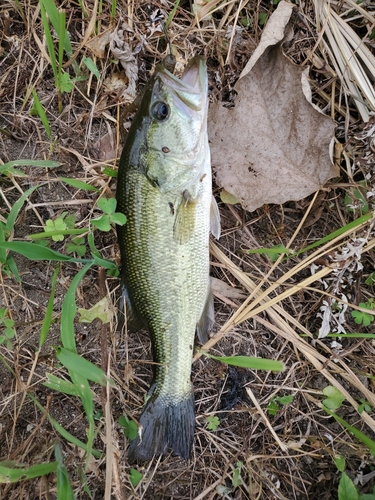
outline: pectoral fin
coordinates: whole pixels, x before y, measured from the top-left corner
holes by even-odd
[[[186,200],[183,198],[180,203],[178,207],[176,212],[176,216],[173,229],[173,233],[174,239],[177,243],[182,244],[186,243],[190,239],[193,234],[195,226],[196,210],[196,201]]]
[[[212,196],[211,206],[210,211],[210,230],[212,234],[216,239],[220,238],[221,229],[220,220],[220,215],[218,206],[216,201],[214,197]]]
[[[129,294],[123,282],[121,285],[121,295],[119,300],[118,315],[118,323],[117,330],[120,331],[125,327],[127,330],[136,331],[141,329],[145,327],[144,322],[137,316],[135,311],[131,303]]]
[[[214,323],[214,310],[213,295],[210,287],[209,289],[203,311],[201,317],[196,327],[196,331],[198,339],[201,344],[205,344],[209,339],[208,332],[211,330]]]

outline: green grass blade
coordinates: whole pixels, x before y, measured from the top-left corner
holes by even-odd
[[[42,19],[43,28],[45,36],[46,42],[47,47],[50,58],[51,65],[56,83],[57,83],[58,79],[58,71],[54,45],[48,21],[46,12],[48,12],[47,8],[46,9],[46,4],[49,3],[47,0],[40,0],[40,7]],[[48,13],[48,17],[52,20],[50,14]],[[55,29],[56,33],[57,31],[56,27]],[[54,6],[57,11],[56,7]]]
[[[6,242],[0,243],[0,249],[4,249],[13,251],[22,255],[26,257],[31,260],[39,260],[60,261],[73,262],[84,263],[88,263],[93,264],[93,261],[88,259],[81,259],[70,257],[53,250],[33,243],[23,242],[16,242]]]
[[[60,334],[63,346],[70,351],[76,353],[76,347],[74,331],[74,320],[77,310],[76,302],[75,298],[76,290],[81,280],[92,266],[93,264],[93,260],[84,266],[74,277],[67,291],[62,305]]]
[[[59,33],[59,24],[60,20],[59,16],[59,12],[53,0],[40,0],[40,4],[44,6],[45,11],[46,11],[56,33]],[[65,32],[63,36],[62,41],[66,54],[71,58],[73,51],[70,40],[68,31]]]
[[[79,180],[69,178],[61,177],[58,179],[69,185],[78,189],[94,191],[98,192],[100,190],[99,189],[91,185]]]
[[[60,162],[53,161],[49,160],[13,160],[15,161],[10,161],[4,164],[5,165],[0,165],[0,174],[1,174],[10,169],[17,166],[29,166],[38,167],[55,168],[59,166],[60,166]]]
[[[94,263],[90,262],[83,267],[76,275],[72,281],[65,296],[62,306],[60,335],[64,348],[77,355],[74,331],[74,319],[77,311],[77,307],[75,297],[77,287],[82,279]],[[70,376],[73,382],[79,390],[81,400],[88,420],[89,426],[87,432],[87,461],[92,451],[94,436],[94,430],[95,426],[94,419],[94,407],[92,395],[87,378],[73,370],[69,369]]]
[[[116,14],[116,0],[112,0],[111,5],[111,20],[113,20],[115,18]]]
[[[51,291],[47,307],[40,334],[39,343],[39,348],[41,348],[47,337],[52,321],[53,310],[55,294],[57,280],[59,269],[58,266],[54,271],[51,282]]]
[[[65,35],[67,35],[66,24],[66,18],[65,11],[61,10],[59,11],[58,12],[58,28],[56,29],[58,38],[58,69],[61,76],[62,68],[64,51],[64,47]]]
[[[338,422],[349,431],[360,441],[366,446],[367,446],[373,456],[375,456],[375,442],[356,428],[349,424],[335,413],[330,411],[329,409],[324,406],[322,406],[325,411],[334,418]]]
[[[65,230],[61,229],[63,230],[50,231],[46,231],[44,232],[31,234],[26,237],[32,240],[37,240],[42,239],[48,237],[63,235],[78,235],[82,234],[87,233],[88,229],[67,229]]]
[[[115,262],[99,257],[96,255],[92,253],[92,256],[95,263],[96,264],[106,269],[114,270],[117,269],[117,264],[116,266]]]
[[[223,362],[223,363],[235,366],[252,369],[272,371],[284,371],[284,364],[279,361],[265,359],[247,356],[237,356],[225,357],[215,356],[210,354],[204,353],[207,357]]]
[[[73,396],[79,397],[80,393],[76,386],[71,382],[60,378],[52,374],[48,373],[46,374],[48,382],[47,380],[43,385],[53,390],[66,394]]]
[[[73,490],[72,489],[70,483],[68,472],[63,462],[63,459],[60,447],[57,443],[55,446],[55,456],[58,464],[56,478],[57,476],[57,500],[73,500],[75,499]]]
[[[11,209],[7,218],[7,221],[5,229],[8,231],[12,231],[14,228],[15,222],[22,207],[24,203],[31,193],[40,186],[34,186],[29,189],[23,193],[19,199],[15,202]]]
[[[297,256],[302,253],[308,251],[324,244],[339,236],[349,230],[354,229],[369,220],[373,217],[373,213],[369,213],[362,216],[348,224],[335,231],[331,233],[325,237],[293,254],[292,257]]]
[[[165,26],[165,29],[168,30],[170,24],[173,19],[174,16],[179,6],[180,2],[180,0],[176,0],[176,2],[172,10],[168,16]]]
[[[32,93],[34,101],[34,104],[33,109],[39,116],[41,120],[47,135],[50,140],[51,138],[51,131],[49,122],[47,116],[41,103],[35,90],[33,89],[32,88]]]
[[[0,221],[0,244],[3,243],[5,243],[5,225],[4,223]],[[0,247],[0,264],[5,264],[7,259],[6,249]]]
[[[58,347],[56,351],[57,353],[57,357],[62,364],[69,370],[79,374],[91,381],[100,385],[105,386],[108,382],[113,386],[115,385],[114,382],[107,377],[103,370],[84,358],[74,352],[64,348]]]
[[[5,464],[10,462],[0,462],[0,483],[11,483],[16,482],[22,480],[26,480],[34,478],[43,476],[56,471],[58,466],[57,462],[52,462],[44,464],[37,464],[26,468],[24,467],[10,467]]]
[[[83,62],[89,70],[90,72],[94,74],[98,81],[99,79],[100,81],[100,74],[98,69],[96,65],[92,59],[88,57],[87,57],[83,59]]]
[[[33,401],[43,414],[45,414],[51,424],[60,435],[69,442],[82,449],[87,452],[88,449],[87,445],[71,434],[62,427],[44,408],[29,392],[28,395]],[[91,453],[95,458],[100,458],[103,456],[99,451],[91,449]]]

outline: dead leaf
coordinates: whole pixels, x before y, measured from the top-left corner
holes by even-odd
[[[80,315],[79,321],[81,322],[90,323],[96,319],[100,319],[104,324],[110,322],[113,316],[113,311],[107,296],[106,296],[89,309],[78,308],[78,312]]]
[[[219,295],[224,297],[238,299],[242,299],[246,297],[246,294],[241,290],[237,288],[231,286],[219,279],[214,277],[210,278],[211,289],[214,295]]]
[[[270,18],[264,30],[260,41],[252,56],[246,65],[241,74],[239,79],[245,77],[251,70],[268,47],[272,47],[280,42],[284,41],[286,34],[286,29],[293,11],[294,5],[289,2],[282,0],[279,4],[276,11],[274,13]]]
[[[260,43],[235,86],[238,95],[236,99],[234,108],[229,109],[217,104],[211,106],[209,112],[209,138],[211,147],[212,163],[218,185],[238,198],[244,209],[252,211],[265,204],[274,203],[281,204],[290,200],[299,200],[319,189],[331,178],[337,175],[337,170],[331,162],[329,152],[330,144],[333,138],[335,125],[331,119],[315,109],[307,100],[302,87],[302,81],[307,78],[298,67],[284,57],[281,47],[281,36],[285,31],[293,6],[288,2],[282,1],[268,23]]]
[[[116,156],[116,143],[114,135],[111,129],[110,132],[99,138],[94,145],[94,149],[95,153],[97,159],[103,162],[108,162],[113,160]]]
[[[235,196],[223,189],[220,193],[220,198],[223,203],[230,204],[236,204],[240,203],[238,199]]]
[[[128,79],[125,74],[124,72],[116,72],[106,78],[103,82],[103,86],[106,92],[114,94],[117,94],[125,88],[127,83],[128,83]]]
[[[111,35],[110,40],[110,49],[114,57],[118,59],[125,71],[128,81],[128,87],[123,91],[122,97],[126,100],[132,102],[136,95],[136,85],[138,78],[138,64],[136,56],[137,49],[133,52],[125,39],[125,34],[128,29],[126,23],[123,23],[120,30],[118,26]]]
[[[92,51],[93,55],[100,59],[104,59],[106,56],[106,48],[109,44],[111,39],[111,30],[108,29],[99,35],[94,37],[87,41],[85,45],[88,49]]]
[[[326,193],[327,192],[321,192],[315,201],[311,209],[309,214],[306,219],[304,224],[303,227],[305,229],[314,225],[320,218],[322,214],[325,207]]]

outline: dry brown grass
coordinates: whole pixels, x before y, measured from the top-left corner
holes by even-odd
[[[293,21],[294,36],[285,51],[298,64],[312,64],[311,79],[315,102],[338,122],[335,155],[342,176],[308,199],[279,206],[266,206],[249,215],[238,206],[220,205],[223,231],[221,241],[211,245],[213,275],[243,294],[233,296],[217,292],[216,310],[217,332],[203,348],[215,354],[260,356],[284,361],[286,369],[280,374],[228,368],[197,353],[193,365],[193,381],[196,394],[197,429],[193,455],[189,463],[169,455],[136,467],[143,473],[143,480],[134,490],[129,480],[130,467],[126,457],[127,442],[117,421],[122,414],[137,418],[152,374],[150,342],[146,332],[116,334],[114,325],[76,323],[76,338],[80,354],[104,369],[116,381],[117,389],[93,387],[97,424],[95,447],[104,455],[85,464],[84,452],[63,439],[28,396],[33,395],[46,411],[71,433],[85,442],[87,421],[78,399],[45,388],[46,372],[67,376],[56,361],[53,346],[59,343],[59,320],[62,300],[78,266],[71,262],[60,267],[55,306],[55,318],[45,346],[38,352],[39,333],[50,291],[52,265],[15,257],[23,280],[19,284],[0,267],[0,307],[7,307],[15,322],[17,337],[11,349],[0,344],[0,461],[13,460],[28,465],[54,461],[53,444],[59,442],[77,499],[91,498],[98,499],[220,499],[217,487],[231,488],[236,463],[241,460],[241,484],[225,497],[237,499],[336,499],[339,476],[333,458],[341,454],[346,457],[346,470],[353,479],[363,477],[362,492],[372,492],[374,461],[367,448],[323,411],[321,390],[328,385],[336,386],[347,398],[337,414],[375,440],[374,412],[356,412],[362,397],[375,408],[374,339],[338,338],[343,348],[331,347],[331,339],[316,339],[322,321],[317,315],[324,300],[347,305],[345,329],[349,333],[359,331],[349,314],[374,295],[374,287],[364,283],[374,269],[375,238],[372,218],[310,251],[272,262],[265,256],[246,253],[250,249],[281,244],[295,252],[350,223],[360,213],[347,211],[343,196],[365,178],[369,189],[374,189],[374,118],[364,125],[322,44],[324,32],[317,30],[313,1],[297,6]],[[116,92],[107,92],[103,81],[118,70],[107,50],[103,59],[93,53],[87,42],[114,28],[120,18],[127,20],[130,50],[141,44],[138,60],[139,84],[146,82],[153,67],[168,52],[164,36],[149,19],[158,8],[167,16],[173,8],[172,2],[146,4],[139,2],[118,3],[116,19],[111,23],[109,5],[98,15],[98,1],[87,0],[83,3],[90,15],[86,19],[76,3],[64,3],[74,54],[64,67],[71,72],[71,63],[92,56],[102,74],[99,83],[94,77],[76,84],[72,93],[64,95],[62,115],[58,115],[56,94],[37,1],[21,0],[22,16],[14,2],[6,0],[0,7],[0,163],[20,158],[57,158],[62,164],[57,170],[25,169],[27,177],[1,179],[0,219],[4,222],[13,203],[32,185],[40,184],[17,221],[14,239],[41,230],[46,221],[66,211],[76,214],[78,227],[87,227],[97,196],[64,186],[57,176],[78,178],[99,187],[102,195],[112,195],[116,183],[101,170],[106,165],[115,168],[122,142],[120,121],[127,125],[133,107]],[[168,32],[178,60],[177,71],[195,53],[204,54],[208,61],[211,100],[233,101],[233,85],[261,36],[262,28],[256,21],[261,13],[271,15],[274,9],[269,2],[257,0],[204,3],[195,19],[187,1],[179,5]],[[13,484],[0,484],[0,499],[56,499],[56,478],[52,475]],[[118,280],[93,271],[82,281],[77,294],[78,307],[90,307],[106,293],[116,305]],[[373,8],[366,7],[364,16],[346,20],[372,53]],[[36,89],[51,125],[53,139],[49,142],[38,117],[30,115],[32,87]],[[360,259],[363,269],[356,267],[357,257],[335,262],[335,253],[357,238],[365,238]],[[114,232],[98,235],[96,243],[105,257],[120,261]],[[267,405],[277,396],[294,395],[293,402],[281,407],[274,417],[267,412]],[[215,432],[207,428],[207,416],[219,416],[220,424]],[[109,154],[101,158],[105,143],[97,141],[109,132]],[[254,21],[247,29],[234,31],[245,18]],[[345,12],[345,2],[332,2],[338,13]],[[64,252],[64,243],[56,243],[54,248]],[[360,331],[375,333],[373,325]],[[222,409],[229,397],[231,409]],[[312,276],[311,265],[320,266]]]

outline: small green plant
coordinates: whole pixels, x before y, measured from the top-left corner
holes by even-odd
[[[322,402],[325,407],[331,410],[334,410],[340,408],[342,404],[345,399],[345,397],[339,390],[332,386],[328,386],[323,389],[323,394],[327,397]]]
[[[111,228],[111,223],[120,225],[124,225],[126,222],[126,218],[124,214],[115,212],[117,204],[117,200],[114,198],[105,199],[107,198],[101,198],[97,204],[98,208],[100,209],[105,213],[101,217],[92,220],[92,226],[96,227],[102,231],[108,232]]]
[[[207,427],[209,430],[216,431],[220,424],[220,421],[218,417],[213,415],[209,415],[206,419],[207,425]]]
[[[58,107],[60,115],[63,109],[62,94],[66,92],[70,92],[74,87],[75,81],[86,79],[81,75],[78,64],[75,60],[72,64],[77,76],[73,80],[68,73],[64,71],[63,66],[64,51],[70,59],[74,53],[70,42],[69,33],[66,26],[66,13],[62,10],[58,10],[53,0],[39,0],[40,9],[47,48],[54,76],[56,89],[58,96]],[[50,27],[50,22],[57,36],[57,56],[55,50],[55,44],[53,38],[53,31]]]
[[[260,26],[264,26],[267,20],[268,14],[264,12],[259,12],[258,17],[258,22]]]
[[[342,473],[338,488],[338,500],[375,500],[375,486],[371,494],[361,494],[358,490],[349,476],[345,472],[346,462],[344,456],[340,456],[333,459],[338,470]]]
[[[365,284],[368,285],[372,286],[375,282],[375,272],[371,274],[370,274],[368,278],[365,280]]]
[[[355,310],[351,312],[351,314],[355,323],[359,325],[362,325],[366,327],[370,325],[373,321],[374,320],[374,316],[363,311],[359,311]],[[365,303],[359,303],[359,307],[364,308],[362,309],[374,310],[375,308],[375,302],[373,298],[371,298]]]
[[[142,479],[144,475],[137,470],[133,468],[131,468],[130,471],[129,479],[134,489],[135,488],[136,488]]]
[[[269,248],[260,248],[252,250],[247,250],[248,255],[249,254],[256,254],[254,253],[266,255],[270,258],[271,262],[276,262],[280,255],[284,254],[289,255],[287,254],[291,254],[291,251],[287,248],[282,245],[276,245],[276,246]]]
[[[83,237],[75,237],[71,239],[71,243],[67,243],[66,248],[66,250],[67,254],[71,254],[76,253],[79,257],[83,257],[85,255],[86,251],[85,238]]]
[[[134,421],[129,419],[126,415],[122,415],[118,420],[119,426],[120,424],[123,429],[124,434],[128,439],[133,440],[137,437],[138,432],[138,428],[137,425]]]
[[[361,404],[359,405],[357,410],[359,414],[361,414],[365,411],[368,412],[372,411],[372,407],[368,401],[363,398],[360,398],[360,400]]]
[[[242,481],[241,472],[243,466],[243,462],[241,461],[237,461],[236,463],[236,467],[234,467],[233,472],[232,478],[231,483],[232,481],[232,487],[228,487],[224,485],[218,485],[216,489],[217,493],[224,497],[226,497],[236,490],[235,489],[242,485]]]
[[[0,344],[4,344],[10,350],[12,346],[12,340],[15,336],[14,321],[6,316],[8,312],[6,308],[0,308],[0,326],[4,325],[4,329],[0,337]]]
[[[344,202],[346,207],[349,212],[353,212],[358,211],[360,215],[365,214],[369,212],[369,204],[366,195],[366,181],[361,181],[357,184],[360,186],[349,188],[346,192]]]
[[[293,402],[294,396],[292,395],[288,395],[290,396],[281,396],[283,397],[277,396],[273,397],[267,407],[267,411],[270,415],[275,416],[279,410],[280,409],[280,405],[283,406]]]
[[[69,216],[69,222],[68,217],[64,220],[68,212],[63,212],[60,216],[53,220],[46,220],[45,233],[55,233],[51,236],[53,241],[57,242],[58,241],[64,241],[64,234],[61,232],[74,228],[74,219],[72,228],[71,221],[72,223],[72,217],[75,219],[74,216]]]
[[[242,484],[241,470],[243,466],[243,462],[241,461],[237,461],[236,464],[236,466],[233,472],[232,480],[232,484],[234,489],[238,487]]]
[[[34,102],[33,106],[30,111],[30,115],[33,116],[37,115],[40,117],[48,138],[50,139],[51,137],[51,131],[49,122],[47,116],[43,107],[35,90],[33,89],[32,88],[32,93],[34,101]]]

